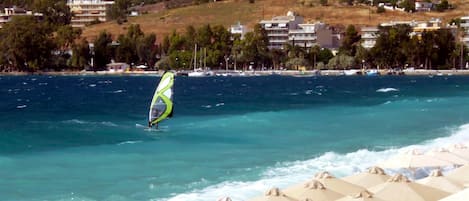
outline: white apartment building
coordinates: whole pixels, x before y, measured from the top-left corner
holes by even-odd
[[[26,15],[33,16],[40,18],[44,17],[42,13],[33,13],[32,11],[28,11],[24,9],[15,7],[11,7],[13,8],[4,8],[4,13],[0,13],[0,28],[2,28],[4,24],[10,21],[11,21],[12,17],[15,16],[22,16]]]
[[[462,40],[462,42],[467,46],[465,47],[469,47],[469,16],[463,16],[465,17],[461,17],[461,22],[460,27],[464,29],[464,33],[461,40]]]
[[[361,30],[361,37],[362,41],[361,43],[362,47],[367,48],[365,49],[370,49],[374,47],[376,43],[376,41],[379,35],[379,29],[376,27],[363,27]]]
[[[101,22],[106,22],[106,11],[108,7],[115,3],[113,1],[99,0],[67,0],[67,4],[70,8],[73,15],[71,22],[72,27],[83,27],[92,22],[97,20]]]
[[[242,37],[240,38],[243,39],[245,34],[247,33],[247,28],[239,22],[236,24],[231,26],[229,30],[231,34],[238,34]]]
[[[306,48],[310,48],[317,45],[321,47],[330,48],[334,48],[334,39],[333,32],[325,23],[319,22],[311,24],[299,24],[297,29],[289,30],[289,42],[294,45]]]
[[[300,24],[298,25],[298,29],[289,30],[289,42],[294,45],[303,47],[308,48],[312,47],[316,45],[317,45],[317,30],[324,24],[320,23],[316,24]]]
[[[260,23],[267,33],[269,40],[269,44],[268,49],[282,49],[286,43],[290,41],[289,34],[289,30],[294,30],[299,28],[299,24],[303,23],[303,17],[295,15],[293,12],[289,11],[286,16],[278,16],[271,19],[273,20],[262,20]]]

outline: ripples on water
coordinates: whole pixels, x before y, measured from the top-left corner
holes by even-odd
[[[407,148],[416,146],[425,149],[454,142],[469,141],[468,117],[469,81],[466,77],[307,77],[301,78],[274,76],[260,77],[216,77],[197,79],[177,77],[175,88],[175,115],[173,119],[163,122],[158,131],[146,129],[148,106],[159,78],[153,77],[3,76],[0,80],[0,143],[0,179],[0,193],[3,200],[68,200],[72,199],[93,200],[215,200],[227,194],[237,201],[256,196],[273,186],[284,187],[309,178],[317,171],[327,170],[339,177],[363,170],[378,161]]]

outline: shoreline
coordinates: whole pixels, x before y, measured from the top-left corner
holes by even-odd
[[[270,75],[293,76],[303,77],[310,76],[390,76],[388,75],[395,76],[399,75],[408,76],[450,76],[454,75],[465,76],[469,76],[469,69],[461,70],[424,70],[426,69],[409,70],[399,71],[400,74],[394,73],[390,73],[393,71],[383,70],[378,70],[379,74],[377,75],[366,75],[364,71],[356,69],[357,74],[351,75],[345,75],[343,70],[309,70],[305,71],[295,70],[276,70],[254,71],[213,70],[214,75],[209,76],[266,76]],[[100,71],[60,71],[56,72],[0,72],[0,76],[16,76],[37,75],[60,76],[101,76],[105,75],[116,76],[137,76],[141,75],[152,76],[158,76],[162,75],[164,71],[132,71],[122,72]],[[183,73],[187,73],[191,71],[179,71]]]

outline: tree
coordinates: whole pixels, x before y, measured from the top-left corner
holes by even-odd
[[[436,4],[435,8],[438,12],[442,12],[450,8],[449,2],[446,0],[442,0],[441,3],[437,4]]]
[[[81,42],[77,43],[72,45],[72,49],[73,53],[71,60],[71,66],[80,69],[85,69],[88,65],[89,67],[89,62],[92,56],[90,50],[88,41],[84,39],[82,39]]]
[[[330,49],[325,48],[321,48],[321,50],[318,55],[317,62],[320,62],[324,64],[328,64],[329,60],[333,58],[334,56]]]
[[[106,13],[108,15],[106,15],[109,20],[117,20],[118,24],[120,24],[125,21],[127,20],[127,15],[128,9],[131,5],[131,0],[116,0],[114,4],[110,7],[108,7],[108,9]]]
[[[306,59],[302,58],[293,58],[289,59],[286,63],[286,67],[289,69],[296,70],[300,69],[298,68],[300,67],[309,65],[308,61]]]
[[[361,37],[358,33],[358,32],[353,25],[349,25],[346,29],[345,35],[341,46],[339,49],[339,52],[350,56],[355,56],[356,50],[357,44],[358,46],[361,38]]]
[[[168,54],[168,53],[170,46],[170,40],[168,35],[164,35],[166,36],[164,37],[161,45],[161,49],[162,53],[167,54]]]
[[[56,33],[56,37],[55,40],[59,48],[67,49],[71,47],[74,43],[77,38],[79,38],[82,32],[81,29],[75,29],[68,25],[63,26],[59,27]]]
[[[51,53],[55,48],[50,30],[38,23],[34,17],[28,16],[15,16],[11,22],[5,24],[0,31],[0,35],[2,39],[0,42],[0,49],[2,50],[3,60],[4,64],[13,66],[22,71],[34,71],[46,67],[51,57]]]
[[[33,6],[33,10],[37,12],[42,13],[44,17],[44,22],[54,30],[61,26],[70,24],[70,19],[71,21],[72,14],[69,7],[66,5],[66,1],[64,0],[35,0]]]
[[[316,45],[312,47],[311,46],[310,53],[312,55],[313,61],[313,68],[316,68],[317,60],[319,52],[320,54],[321,48],[317,45]]]
[[[115,56],[118,61],[124,62],[130,64],[134,64],[138,62],[139,58],[137,52],[137,44],[140,39],[140,38],[144,37],[144,33],[143,32],[138,24],[133,24],[128,27],[127,35],[120,35],[117,40],[119,44],[116,49],[116,56]]]
[[[94,63],[93,70],[100,70],[105,69],[106,66],[111,60],[113,53],[111,48],[112,38],[111,34],[110,34],[105,31],[104,31],[99,34],[97,38],[94,42]]]
[[[137,54],[139,58],[139,62],[147,64],[151,67],[153,67],[156,61],[156,55],[158,51],[158,48],[155,43],[156,43],[156,35],[154,34],[150,34],[150,35],[143,37],[140,38],[137,42]]]
[[[349,68],[353,66],[354,62],[354,58],[350,56],[343,54],[338,54],[329,61],[328,65],[329,69],[330,69]]]
[[[400,7],[405,8],[403,9],[407,12],[415,12],[415,0],[405,0],[400,3]]]
[[[439,67],[437,68],[447,68],[451,66],[451,54],[455,51],[456,47],[455,39],[452,33],[447,29],[441,29],[435,32],[434,48],[435,47],[436,49],[437,60],[433,62]]]
[[[376,65],[383,67],[403,66],[407,60],[407,56],[404,51],[405,47],[409,45],[410,39],[409,34],[411,30],[410,26],[406,25],[399,25],[392,27],[380,27],[380,33],[375,45],[371,50],[371,55],[374,59]]]

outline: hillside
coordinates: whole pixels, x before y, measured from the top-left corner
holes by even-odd
[[[127,23],[119,25],[115,22],[109,22],[91,26],[87,28],[83,31],[83,36],[89,39],[93,40],[100,31],[106,30],[116,35],[126,32],[126,27],[132,23],[138,23],[144,32],[152,32],[156,33],[159,39],[175,30],[182,31],[186,26],[191,25],[197,27],[204,24],[221,24],[227,27],[239,21],[251,28],[256,23],[263,19],[269,19],[274,16],[285,15],[288,10],[295,11],[304,17],[306,22],[321,21],[334,25],[347,25],[351,24],[360,26],[369,25],[376,25],[381,22],[403,20],[421,20],[436,17],[442,18],[444,22],[465,15],[469,15],[469,0],[454,0],[449,2],[456,6],[456,9],[441,13],[435,12],[420,12],[411,14],[397,11],[377,14],[374,8],[370,8],[366,6],[344,6],[329,0],[330,6],[324,6],[306,7],[298,5],[296,0],[256,0],[253,5],[244,0],[229,0],[219,2],[186,7],[175,9],[165,10],[155,13],[151,13],[137,17],[130,17]]]

